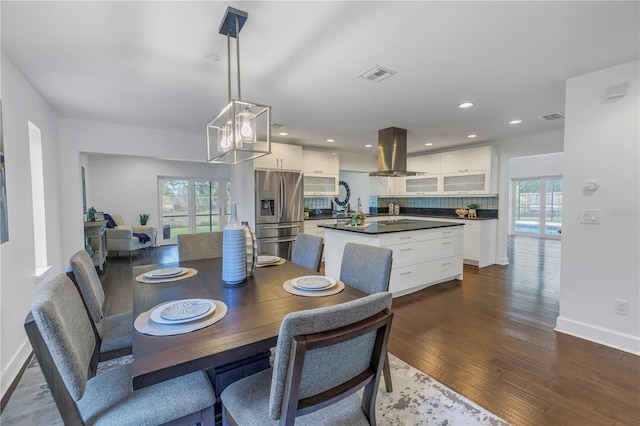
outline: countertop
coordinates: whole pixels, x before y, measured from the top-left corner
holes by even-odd
[[[497,217],[480,217],[471,219],[466,217],[460,217],[456,215],[417,214],[415,213],[402,213],[399,215],[394,215],[390,217],[398,217],[402,218],[402,216],[420,217],[426,220],[429,218],[435,218],[465,220],[477,221],[478,220],[497,220]],[[323,214],[312,216],[304,220],[315,220],[338,219],[346,219],[350,217],[349,215],[335,214]],[[391,216],[383,212],[378,214],[366,214],[366,217],[387,217]]]
[[[396,232],[401,232],[457,226],[465,226],[461,223],[445,222],[439,222],[426,220],[404,219],[399,219],[395,220],[383,220],[375,222],[370,222],[370,225],[366,227],[352,227],[349,225],[323,224],[317,225],[320,227],[338,230],[372,235]]]

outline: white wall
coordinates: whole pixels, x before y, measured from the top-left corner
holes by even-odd
[[[158,184],[158,176],[179,178],[190,177],[209,179],[229,179],[229,166],[201,162],[171,161],[148,158],[117,155],[91,154],[86,166],[87,182],[87,190],[91,201],[88,206],[107,213],[117,213],[123,216],[125,224],[136,225],[140,213],[150,213],[150,218],[148,224],[155,227],[160,232],[162,228],[161,223]]]
[[[560,312],[556,330],[631,352],[640,355],[640,274],[639,270],[640,248],[640,107],[639,88],[640,62],[636,61],[568,80],[566,98],[564,203]],[[603,97],[608,86],[628,82],[629,95],[615,102],[606,102]],[[598,225],[580,223],[580,209],[600,209],[602,222]],[[629,305],[628,316],[614,314],[615,299],[627,300]],[[583,192],[584,183],[592,180],[600,183],[600,189],[593,193]]]
[[[1,375],[1,388],[3,396],[31,351],[23,326],[26,317],[30,310],[31,301],[38,288],[38,283],[50,278],[63,271],[60,249],[61,232],[61,194],[57,118],[53,110],[32,87],[3,53],[1,75],[3,128],[6,168],[7,201],[9,226],[9,241],[0,246],[0,255],[2,267],[0,271],[0,291],[2,295],[0,310],[1,343],[0,353]],[[41,130],[43,158],[48,262],[52,269],[39,278],[35,276],[34,244],[29,143],[27,121],[31,121]]]
[[[352,210],[356,210],[358,198],[360,198],[362,205],[362,212],[369,213],[369,196],[371,192],[370,176],[364,172],[350,172],[340,170],[339,179],[346,182],[348,184],[350,191],[350,198],[349,202]]]

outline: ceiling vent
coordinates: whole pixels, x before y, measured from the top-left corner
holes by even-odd
[[[546,115],[540,116],[537,118],[548,121],[552,121],[562,119],[564,119],[565,115],[565,114],[561,112],[559,112],[550,114]]]
[[[358,77],[370,81],[375,82],[379,82],[397,73],[396,72],[379,66],[376,66],[359,74]]]

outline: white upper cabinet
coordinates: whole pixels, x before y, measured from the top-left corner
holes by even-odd
[[[328,152],[308,150],[302,150],[302,170],[304,174],[304,196],[335,196],[339,195],[339,156]]]
[[[300,146],[285,144],[271,143],[271,149],[272,153],[258,158],[254,160],[254,168],[267,169],[277,169],[299,171],[301,170],[302,158],[302,149]]]
[[[308,150],[302,150],[302,171],[307,175],[339,175],[339,155],[328,152]]]
[[[396,177],[370,177],[370,188],[371,194],[376,194],[382,196],[390,196],[403,195],[404,191],[403,187],[404,183],[404,179]]]
[[[498,161],[497,150],[492,146],[484,146],[480,147],[441,153],[441,161],[442,193],[448,195],[489,195],[497,193],[497,182],[498,172],[497,167]]]
[[[426,155],[414,157],[407,157],[407,171],[413,172],[417,172],[420,174],[440,174],[441,170],[441,154],[433,154],[429,155]]]
[[[493,146],[485,146],[480,147],[441,153],[441,173],[445,174],[452,173],[460,173],[478,171],[486,171],[492,169]]]

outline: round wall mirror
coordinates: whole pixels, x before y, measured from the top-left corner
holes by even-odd
[[[339,184],[339,193],[338,197],[335,198],[335,202],[340,206],[345,206],[349,203],[350,195],[350,190],[348,184],[344,181],[340,181]]]

